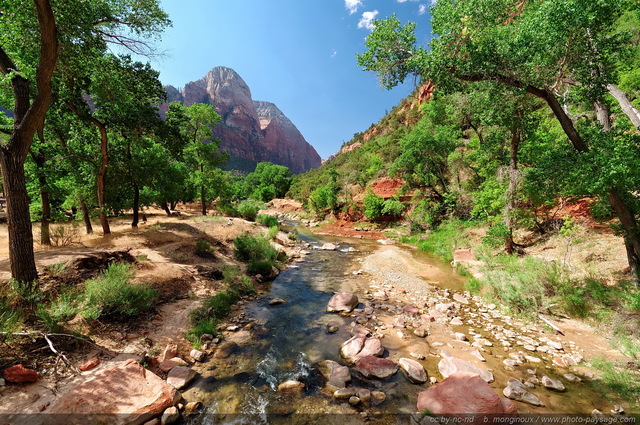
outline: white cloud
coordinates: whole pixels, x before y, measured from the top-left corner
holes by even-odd
[[[374,28],[372,21],[373,21],[378,14],[379,13],[378,9],[373,11],[368,11],[363,13],[361,18],[357,25],[358,28],[365,28],[369,30],[373,30]]]
[[[421,15],[425,14],[427,10],[427,6],[423,4],[422,3],[419,7],[418,14]]]
[[[362,0],[345,0],[345,8],[350,11],[349,12],[350,14],[354,14],[362,4]]]
[[[420,1],[418,0],[397,0],[398,3],[404,3],[408,1]]]
[[[333,49],[332,53],[331,54],[331,58],[334,58],[337,54],[338,53],[336,49]]]

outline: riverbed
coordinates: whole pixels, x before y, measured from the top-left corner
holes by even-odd
[[[511,376],[530,384],[530,391],[538,397],[543,407],[514,401],[519,413],[562,413],[589,414],[595,409],[607,413],[613,404],[594,391],[589,380],[598,378],[580,363],[586,351],[572,340],[546,331],[542,326],[528,324],[503,314],[498,306],[488,304],[464,291],[465,280],[448,265],[409,248],[356,239],[322,237],[302,233],[300,254],[257,300],[247,303],[237,312],[216,353],[205,363],[199,366],[200,377],[184,394],[185,400],[203,400],[204,412],[188,421],[195,424],[295,423],[411,423],[418,394],[433,383],[414,384],[400,371],[387,380],[367,379],[352,368],[350,387],[383,392],[386,398],[382,403],[359,402],[355,406],[336,398],[325,387],[325,380],[315,367],[318,361],[332,360],[346,365],[339,352],[342,344],[350,338],[354,325],[360,324],[381,340],[385,348],[383,356],[396,362],[401,358],[418,359],[433,382],[441,382],[444,378],[437,367],[443,356],[454,356],[493,373],[492,387],[500,397]],[[335,292],[354,292],[361,303],[354,312],[345,317],[325,312],[327,303]],[[542,375],[561,380],[566,388],[563,392],[550,390],[539,384]],[[304,389],[298,392],[278,391],[278,384],[290,380],[302,382]],[[553,359],[571,357],[578,365],[561,368],[553,364]],[[597,350],[611,350],[603,340],[591,339]],[[570,373],[582,382],[570,382],[563,376]],[[273,299],[285,300],[282,304],[270,305]],[[337,327],[337,332],[329,332],[330,327]]]

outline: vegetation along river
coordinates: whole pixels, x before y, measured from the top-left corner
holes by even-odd
[[[583,352],[577,344],[538,326],[527,324],[502,314],[497,306],[485,303],[464,291],[464,280],[450,266],[421,253],[403,247],[365,240],[315,236],[301,233],[301,256],[272,283],[269,290],[256,301],[245,304],[233,320],[234,326],[226,332],[215,355],[202,366],[201,377],[185,394],[186,399],[203,399],[206,411],[190,421],[195,424],[298,423],[411,423],[419,393],[445,378],[438,365],[446,357],[456,358],[492,373],[491,386],[500,397],[511,376],[521,381],[540,403],[513,401],[520,413],[571,413],[590,414],[595,408],[606,413],[613,405],[592,389],[589,372],[579,365]],[[385,349],[382,356],[397,363],[402,358],[414,359],[425,368],[429,379],[423,384],[412,383],[400,369],[389,379],[366,378],[340,355],[341,345],[363,326],[372,338],[378,337]],[[349,366],[351,381],[347,383],[347,398],[337,399],[316,364],[328,359]],[[359,306],[348,317],[327,312],[325,307],[335,292],[353,292],[358,296]],[[545,388],[543,376],[562,382],[564,390]],[[289,390],[277,389],[284,381],[297,381],[302,384]],[[359,400],[348,397],[353,392]],[[557,366],[564,361],[566,367]]]

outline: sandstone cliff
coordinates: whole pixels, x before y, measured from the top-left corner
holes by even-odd
[[[249,87],[234,70],[224,67],[215,67],[202,79],[186,84],[182,91],[170,86],[165,87],[169,101],[179,101],[188,106],[194,103],[204,103],[213,105],[222,118],[222,122],[214,128],[214,135],[221,140],[221,149],[229,153],[234,157],[256,162],[268,161],[273,163],[287,166],[293,173],[300,173],[319,166],[322,161],[315,150],[304,138],[295,126],[274,104],[266,102],[254,102]]]

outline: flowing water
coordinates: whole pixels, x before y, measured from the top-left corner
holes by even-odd
[[[314,423],[411,423],[410,415],[416,411],[417,394],[429,386],[411,384],[400,370],[392,378],[382,381],[365,379],[353,372],[350,386],[384,391],[388,400],[376,407],[359,405],[355,407],[345,402],[334,400],[329,392],[323,392],[324,379],[311,365],[322,360],[332,360],[345,364],[339,354],[340,344],[350,338],[349,325],[353,318],[328,313],[324,310],[334,292],[348,291],[357,293],[362,303],[365,291],[369,289],[370,279],[351,273],[361,260],[381,246],[376,242],[303,235],[301,241],[311,244],[304,262],[294,263],[272,283],[267,293],[244,305],[238,318],[243,327],[240,331],[227,333],[224,338],[237,344],[228,357],[210,358],[200,371],[201,376],[185,394],[185,398],[203,400],[205,411],[188,422],[195,424]],[[460,290],[463,282],[449,267],[421,254],[413,253],[418,264],[434,268],[451,289]],[[406,358],[417,345],[407,346],[401,337],[392,336],[382,340],[386,349]],[[279,384],[288,380],[304,382],[305,388],[302,393],[288,393],[277,390]],[[430,375],[436,375],[438,358],[427,346],[425,353],[427,357],[423,363]],[[327,242],[338,244],[338,250],[333,251],[314,249]],[[579,401],[563,396],[565,402],[576,405],[585,404],[585,394],[581,392]],[[330,321],[339,326],[338,332],[331,334],[326,330]],[[494,370],[499,368],[501,360],[494,359],[486,366]],[[287,300],[284,304],[270,306],[269,301],[275,298]],[[544,399],[546,403],[563,405],[551,396]],[[495,377],[505,383],[509,376],[499,372]],[[583,409],[590,409],[588,399]],[[598,397],[589,392],[588,397]]]

